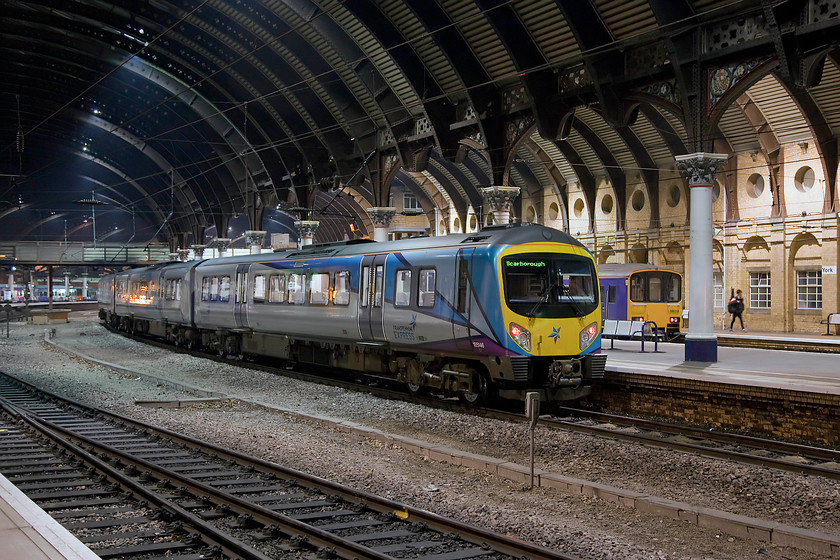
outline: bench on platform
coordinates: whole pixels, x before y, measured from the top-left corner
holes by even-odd
[[[611,320],[608,319],[604,321],[602,333],[602,338],[607,338],[611,340],[611,344],[610,348],[613,349],[615,340],[634,340],[639,339],[641,342],[641,351],[644,352],[644,343],[647,336],[651,336],[655,345],[655,352],[658,348],[658,341],[659,335],[655,323],[651,321]]]
[[[829,313],[825,320],[821,320],[820,324],[826,324],[827,329],[825,334],[829,335],[836,334],[831,332],[832,326],[836,327],[840,327],[840,313]]]

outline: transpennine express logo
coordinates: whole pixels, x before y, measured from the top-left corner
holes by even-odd
[[[555,343],[557,343],[557,341],[560,335],[560,329],[558,328],[554,328],[553,326],[551,336],[549,337],[553,338]]]

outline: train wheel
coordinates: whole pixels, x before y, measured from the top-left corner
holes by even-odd
[[[421,385],[408,382],[407,381],[406,386],[408,391],[411,395],[416,396],[422,394],[424,387]]]
[[[460,392],[458,395],[460,400],[463,402],[473,406],[478,406],[483,404],[489,400],[489,390],[487,378],[483,375],[476,373],[473,377],[473,392]]]

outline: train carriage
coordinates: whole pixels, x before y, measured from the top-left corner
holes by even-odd
[[[629,264],[603,264],[598,266],[602,306],[603,319],[619,320],[652,321],[657,329],[669,335],[674,335],[680,332],[683,303],[683,288],[682,275],[675,271],[644,264],[627,263]]]
[[[600,312],[597,272],[591,255],[581,244],[560,231],[535,225],[489,228],[478,233],[374,243],[342,243],[285,251],[176,264],[189,269],[190,292],[181,287],[180,298],[192,294],[192,324],[184,316],[179,323],[168,318],[163,329],[169,339],[217,349],[223,353],[264,356],[396,378],[414,392],[427,388],[458,395],[473,402],[492,394],[521,400],[529,390],[541,391],[544,399],[567,400],[588,394],[593,379],[602,377],[606,357],[600,354]]]

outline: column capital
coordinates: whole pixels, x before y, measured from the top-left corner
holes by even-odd
[[[267,231],[259,230],[246,230],[245,233],[246,241],[248,245],[262,245],[265,240],[267,235]]]
[[[199,259],[203,257],[203,254],[207,246],[203,244],[194,244],[189,247],[193,252],[194,258]]]
[[[182,262],[186,262],[188,260],[190,249],[178,249],[179,260]]]
[[[299,244],[301,246],[311,245],[316,231],[320,225],[320,221],[310,220],[301,220],[293,222],[298,231],[300,239]]]
[[[365,209],[373,221],[375,227],[389,227],[392,219],[396,214],[396,207],[372,207]]]
[[[489,203],[493,206],[493,210],[509,210],[513,202],[520,195],[520,188],[508,186],[492,186],[479,189],[485,202]]]
[[[727,163],[729,156],[725,154],[698,152],[696,153],[675,157],[677,168],[681,170],[685,175],[689,185],[714,185],[715,176]]]
[[[230,238],[217,237],[210,242],[209,246],[217,248],[223,250],[230,246],[231,242]]]

